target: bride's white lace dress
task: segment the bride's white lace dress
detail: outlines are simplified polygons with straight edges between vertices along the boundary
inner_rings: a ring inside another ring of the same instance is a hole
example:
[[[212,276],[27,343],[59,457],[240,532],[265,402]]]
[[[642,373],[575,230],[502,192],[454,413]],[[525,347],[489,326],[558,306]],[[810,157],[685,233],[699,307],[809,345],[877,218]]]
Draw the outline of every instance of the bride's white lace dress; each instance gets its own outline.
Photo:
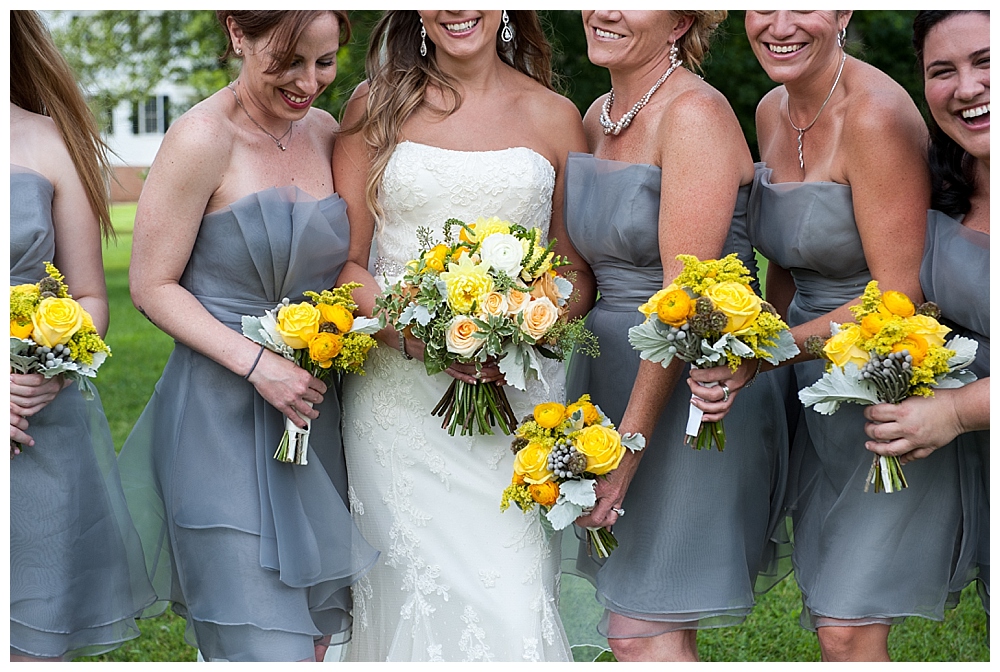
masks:
[[[349,376],[344,389],[344,442],[350,483],[349,496],[354,519],[369,543],[383,552],[377,564],[354,588],[354,623],[348,658],[361,661],[558,661],[573,659],[558,612],[559,537],[548,537],[535,512],[526,516],[514,507],[502,514],[499,505],[502,491],[511,481],[513,457],[508,436],[450,437],[430,411],[453,379],[444,373],[428,377],[420,360],[406,361],[397,350],[381,346],[373,351],[364,376]],[[383,286],[400,278],[405,263],[418,256],[417,227],[426,226],[438,235],[445,220],[453,217],[469,221],[481,216],[495,216],[548,232],[555,171],[544,157],[524,147],[469,153],[404,142],[398,145],[386,168],[379,196],[384,215],[375,228],[378,252],[374,275]],[[506,388],[518,419],[530,413],[535,403],[564,398],[562,364],[545,359],[547,389],[535,382],[524,392]]]

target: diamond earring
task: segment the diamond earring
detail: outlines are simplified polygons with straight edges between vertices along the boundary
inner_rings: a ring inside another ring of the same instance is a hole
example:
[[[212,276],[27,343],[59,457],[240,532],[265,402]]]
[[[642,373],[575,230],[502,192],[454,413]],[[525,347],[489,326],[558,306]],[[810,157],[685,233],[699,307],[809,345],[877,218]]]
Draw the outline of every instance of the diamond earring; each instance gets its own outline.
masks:
[[[426,30],[423,23],[422,16],[420,19],[420,32],[421,38],[420,55],[425,58],[427,54],[426,35]]]
[[[503,27],[501,33],[501,40],[505,43],[509,43],[513,40],[514,34],[510,24],[509,18],[506,10],[503,10],[502,17]]]

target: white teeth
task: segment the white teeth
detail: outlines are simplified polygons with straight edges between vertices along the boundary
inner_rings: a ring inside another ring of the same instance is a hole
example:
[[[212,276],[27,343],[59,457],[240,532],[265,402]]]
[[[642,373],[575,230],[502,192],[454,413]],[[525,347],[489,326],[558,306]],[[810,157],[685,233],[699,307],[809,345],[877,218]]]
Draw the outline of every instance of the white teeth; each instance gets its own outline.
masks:
[[[449,24],[444,24],[446,29],[451,32],[462,32],[471,28],[478,22],[478,19],[472,19],[461,23]]]
[[[294,103],[299,104],[304,103],[309,100],[309,97],[300,97],[293,95],[286,91],[284,93],[287,98]]]
[[[597,36],[602,38],[609,39],[619,39],[624,36],[619,34],[597,28],[595,28],[595,32]]]
[[[784,46],[772,44],[768,44],[768,47],[771,52],[781,54],[792,53],[802,48],[802,45],[792,45]]]
[[[986,104],[973,108],[960,111],[963,119],[972,119],[990,113],[990,105]]]

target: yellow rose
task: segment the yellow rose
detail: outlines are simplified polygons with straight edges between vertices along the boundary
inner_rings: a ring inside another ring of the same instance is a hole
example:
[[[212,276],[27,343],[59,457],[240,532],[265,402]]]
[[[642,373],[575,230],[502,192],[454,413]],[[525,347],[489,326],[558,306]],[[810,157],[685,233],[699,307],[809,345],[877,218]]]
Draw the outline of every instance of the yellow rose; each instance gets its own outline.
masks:
[[[17,320],[10,320],[10,335],[15,338],[26,339],[31,335],[33,329],[33,325],[30,321],[20,322]]]
[[[547,298],[532,299],[523,310],[523,320],[521,324],[521,330],[536,340],[541,339],[557,320],[559,316],[558,308]]]
[[[456,315],[452,320],[445,333],[447,350],[461,357],[468,357],[475,353],[485,343],[485,339],[475,337],[478,328],[472,318],[464,315]]]
[[[332,304],[320,304],[316,306],[321,316],[321,322],[333,324],[341,334],[348,333],[353,326],[354,319],[351,311],[342,305]]]
[[[886,310],[892,314],[902,317],[909,317],[914,314],[915,308],[912,302],[904,293],[894,290],[890,290],[883,293],[881,301]]]
[[[536,405],[534,409],[533,416],[538,425],[546,429],[551,429],[556,427],[563,421],[566,408],[561,404],[557,402],[549,402]]]
[[[727,316],[728,320],[723,332],[737,334],[751,326],[759,315],[761,308],[761,300],[747,285],[732,281],[728,281],[709,286],[703,294],[710,299],[716,308]]]
[[[859,368],[869,361],[869,355],[857,345],[863,338],[860,326],[853,324],[849,324],[841,327],[840,331],[829,339],[824,346],[823,350],[827,357],[837,366],[842,368],[849,362],[855,363]]]
[[[449,247],[442,244],[438,244],[429,250],[424,256],[424,261],[427,267],[439,272],[444,271],[444,263],[449,254]]]
[[[927,355],[929,344],[925,338],[917,334],[911,334],[891,348],[893,352],[899,352],[906,349],[912,357],[914,366],[919,366]]]
[[[543,506],[553,506],[558,499],[559,493],[559,485],[554,481],[548,481],[544,483],[529,485],[528,490],[533,500],[537,503]]]
[[[531,298],[530,293],[511,288],[508,292],[506,297],[507,301],[508,313],[510,315],[514,315],[523,310],[527,305]]]
[[[547,482],[553,479],[554,475],[547,466],[549,451],[543,444],[533,442],[522,448],[514,457],[514,473],[523,478],[524,482],[535,485]]]
[[[34,339],[40,346],[51,347],[67,343],[70,339],[83,325],[85,311],[75,300],[67,298],[50,298],[41,299],[36,313],[32,317],[33,328],[32,333]]]
[[[595,424],[584,428],[575,438],[574,443],[577,450],[587,458],[586,471],[596,475],[605,474],[617,468],[624,454],[625,450],[621,443],[621,437],[617,431],[599,424]]]
[[[591,425],[600,421],[600,415],[595,405],[588,401],[579,401],[570,405],[566,408],[565,417],[568,418],[577,410],[582,409],[583,413],[583,420],[585,425]]]
[[[657,311],[657,306],[659,302],[666,294],[680,288],[675,284],[670,284],[669,286],[658,291],[645,303],[639,306],[638,311],[648,318]]]
[[[326,332],[320,332],[311,338],[309,342],[309,355],[311,360],[315,362],[322,368],[330,368],[332,364],[332,360],[339,354],[343,346],[343,340],[342,336]]]
[[[486,294],[493,290],[493,281],[486,266],[475,263],[469,255],[465,253],[457,263],[449,263],[448,270],[439,276],[445,282],[449,306],[458,314],[469,314],[474,304],[481,304]]]
[[[914,315],[906,319],[905,323],[907,330],[912,334],[922,336],[927,342],[929,346],[943,347],[945,343],[945,336],[952,330],[948,327],[941,324],[935,319],[929,316],[923,315]]]
[[[535,298],[548,298],[554,305],[558,306],[561,295],[555,282],[553,274],[549,273],[545,273],[538,277],[531,287],[530,295]]]
[[[287,345],[294,349],[300,349],[308,347],[310,339],[317,334],[321,315],[319,310],[311,304],[303,302],[303,303],[284,305],[279,311],[277,317],[277,330]]]
[[[486,295],[480,307],[483,314],[500,317],[508,315],[508,305],[506,297],[502,294],[494,291]]]
[[[664,294],[658,301],[656,305],[656,312],[660,321],[675,327],[679,327],[687,322],[692,306],[692,302],[686,291],[682,289],[676,289]]]

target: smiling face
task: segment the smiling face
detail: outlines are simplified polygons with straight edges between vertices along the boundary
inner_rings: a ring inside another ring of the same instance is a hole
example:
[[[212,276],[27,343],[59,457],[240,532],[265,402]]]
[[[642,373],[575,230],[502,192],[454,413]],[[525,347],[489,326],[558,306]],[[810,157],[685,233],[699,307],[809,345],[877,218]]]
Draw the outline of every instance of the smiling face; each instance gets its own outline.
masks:
[[[837,35],[848,23],[852,12],[779,10],[775,11],[747,11],[745,21],[746,32],[755,55],[771,80],[782,84],[815,76],[833,63],[835,68],[842,51],[837,42]]]
[[[940,128],[970,154],[980,160],[989,160],[990,131],[990,28],[988,15],[978,12],[966,12],[949,16],[929,30],[924,42],[923,67],[925,94],[930,112]]]
[[[501,22],[501,11],[459,10],[419,10],[427,36],[427,40],[435,45],[438,62],[449,59],[464,60],[496,52],[496,41]]]
[[[659,11],[583,10],[582,15],[588,46],[588,57],[593,64],[611,69],[637,66],[665,58],[673,41],[680,38],[684,31],[676,31],[677,21],[669,11]]]
[[[325,12],[305,26],[294,49],[294,55],[287,70],[275,73],[266,72],[274,64],[276,55],[269,43],[270,33],[255,41],[245,37],[237,26],[231,28],[234,48],[242,49],[244,62],[240,73],[241,95],[255,116],[291,121],[304,118],[315,100],[336,77],[336,57],[339,46],[339,21],[333,13]]]

